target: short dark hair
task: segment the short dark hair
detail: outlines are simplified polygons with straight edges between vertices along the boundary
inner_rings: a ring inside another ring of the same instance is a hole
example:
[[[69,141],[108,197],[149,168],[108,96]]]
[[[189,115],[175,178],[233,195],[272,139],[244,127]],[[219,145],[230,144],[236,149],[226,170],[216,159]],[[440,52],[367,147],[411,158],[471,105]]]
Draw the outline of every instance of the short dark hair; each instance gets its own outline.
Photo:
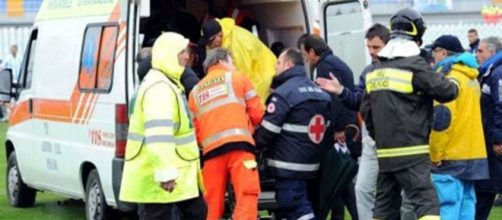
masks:
[[[376,37],[380,38],[385,44],[390,40],[390,32],[388,28],[383,25],[379,23],[376,23],[367,30],[365,37],[366,39],[370,40]]]
[[[316,35],[312,35],[312,34],[306,37],[304,41],[304,49],[307,53],[308,52],[312,49],[313,49],[315,54],[318,56],[322,55],[325,52],[329,50],[329,48],[326,42],[320,37]]]
[[[303,45],[306,37],[310,34],[307,33],[305,33],[301,35],[298,39],[297,44],[297,48],[300,49],[301,49],[301,45]]]
[[[302,65],[304,64],[304,60],[302,54],[300,50],[293,48],[287,48],[283,53],[285,54],[285,58],[290,61],[295,65]]]
[[[285,46],[282,42],[276,41],[278,42],[274,42],[271,46],[271,49],[274,54],[277,58],[284,50]]]
[[[472,28],[468,30],[468,33],[473,33],[478,34],[477,30],[473,28]]]

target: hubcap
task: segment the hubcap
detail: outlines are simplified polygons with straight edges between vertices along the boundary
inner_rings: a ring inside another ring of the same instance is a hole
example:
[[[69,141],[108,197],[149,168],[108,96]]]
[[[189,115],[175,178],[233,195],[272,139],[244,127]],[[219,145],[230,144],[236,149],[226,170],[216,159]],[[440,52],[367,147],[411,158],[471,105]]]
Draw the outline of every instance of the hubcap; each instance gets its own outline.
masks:
[[[89,193],[89,197],[87,203],[88,203],[89,213],[91,216],[95,217],[99,215],[98,210],[98,208],[101,204],[100,198],[101,200],[100,194],[99,187],[97,183],[94,183],[91,188]]]
[[[17,169],[17,166],[13,165],[9,170],[8,177],[8,185],[9,195],[11,199],[12,199],[16,198],[19,190],[18,185],[19,181],[19,177]]]

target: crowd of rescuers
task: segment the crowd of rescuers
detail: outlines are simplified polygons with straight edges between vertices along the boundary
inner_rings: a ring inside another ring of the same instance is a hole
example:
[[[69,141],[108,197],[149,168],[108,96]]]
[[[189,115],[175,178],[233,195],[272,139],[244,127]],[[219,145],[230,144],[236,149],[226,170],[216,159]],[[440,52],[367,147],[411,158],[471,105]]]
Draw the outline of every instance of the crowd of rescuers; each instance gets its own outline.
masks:
[[[366,43],[372,62],[361,72],[358,85],[354,85],[354,75],[349,66],[332,51],[320,36],[304,34],[298,41],[298,48],[288,48],[278,41],[270,49],[248,30],[238,26],[232,18],[212,19],[203,24],[199,45],[205,51],[200,70],[190,68],[190,39],[171,31],[160,35],[151,48],[145,48],[141,51],[138,73],[141,83],[135,97],[132,109],[120,200],[139,204],[138,212],[142,219],[164,219],[176,216],[186,219],[221,219],[224,213],[227,185],[231,181],[236,201],[231,219],[258,219],[258,196],[261,192],[259,171],[264,171],[266,177],[274,178],[275,199],[278,207],[273,214],[279,219],[325,219],[329,211],[332,219],[343,219],[345,208],[353,219],[488,219],[496,195],[502,192],[502,104],[502,44],[499,37],[477,38],[477,31],[469,30],[469,39],[475,31],[477,39],[473,39],[468,50],[464,49],[457,36],[443,35],[421,50],[426,26],[422,16],[415,10],[407,8],[398,11],[390,20],[390,28],[376,23],[366,31]],[[339,176],[333,167],[333,178],[344,183],[327,203],[319,187],[330,173],[322,172],[328,158],[326,152],[333,149],[358,165],[356,182],[353,175]],[[263,157],[262,164],[257,164],[257,156]]]

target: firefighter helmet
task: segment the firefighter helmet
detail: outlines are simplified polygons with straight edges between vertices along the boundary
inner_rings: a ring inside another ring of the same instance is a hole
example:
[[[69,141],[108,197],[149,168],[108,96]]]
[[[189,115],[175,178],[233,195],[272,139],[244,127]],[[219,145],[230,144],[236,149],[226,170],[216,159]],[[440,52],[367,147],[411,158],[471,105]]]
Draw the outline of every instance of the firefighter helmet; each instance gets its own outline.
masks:
[[[420,13],[415,10],[411,8],[406,8],[400,10],[394,14],[390,21],[391,33],[391,37],[401,36],[405,36],[410,38],[415,41],[420,42],[422,41],[422,37],[426,29],[425,23]]]

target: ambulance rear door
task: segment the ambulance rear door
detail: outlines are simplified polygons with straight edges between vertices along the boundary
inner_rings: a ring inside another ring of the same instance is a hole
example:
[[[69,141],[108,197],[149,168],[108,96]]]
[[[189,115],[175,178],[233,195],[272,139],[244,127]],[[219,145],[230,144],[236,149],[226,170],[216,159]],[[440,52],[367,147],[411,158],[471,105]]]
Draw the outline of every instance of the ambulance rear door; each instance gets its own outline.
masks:
[[[354,80],[357,85],[362,70],[370,63],[371,59],[366,49],[365,32],[371,23],[371,16],[365,16],[365,13],[369,13],[358,0],[322,0],[320,10],[322,35],[335,54],[348,64],[354,74]]]

